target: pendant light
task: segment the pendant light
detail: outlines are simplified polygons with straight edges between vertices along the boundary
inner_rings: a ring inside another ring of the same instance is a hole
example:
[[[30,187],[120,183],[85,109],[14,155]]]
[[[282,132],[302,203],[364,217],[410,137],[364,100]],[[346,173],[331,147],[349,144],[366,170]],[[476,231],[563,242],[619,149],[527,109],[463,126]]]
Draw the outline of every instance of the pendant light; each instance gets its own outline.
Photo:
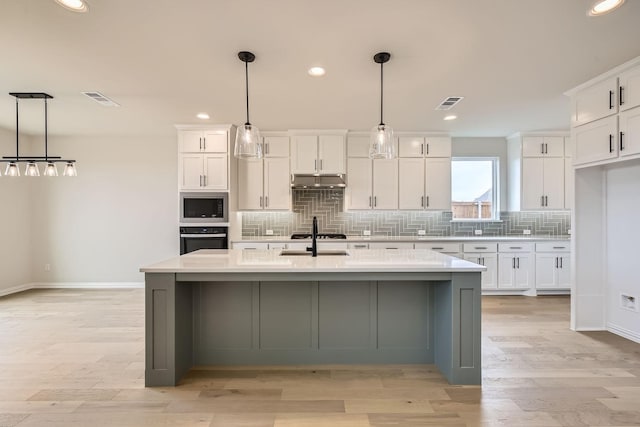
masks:
[[[58,176],[57,169],[55,163],[60,162],[66,163],[64,176],[77,176],[77,171],[75,165],[75,160],[65,160],[58,156],[49,156],[48,151],[48,115],[47,100],[53,98],[51,95],[39,92],[16,92],[9,95],[16,97],[16,152],[15,156],[3,156],[0,162],[4,162],[8,163],[5,173],[6,176],[15,177],[20,177],[19,163],[25,163],[24,175],[32,177],[40,176],[40,172],[37,163],[46,163],[43,173],[44,176]],[[44,131],[45,151],[44,156],[20,156],[19,143],[19,99],[42,99],[44,102],[44,123],[45,127]],[[71,170],[67,171],[68,167]]]
[[[372,129],[370,139],[370,146],[369,157],[373,159],[392,159],[396,157],[394,144],[393,129],[384,123],[383,118],[383,64],[389,61],[391,56],[389,52],[380,52],[373,56],[374,62],[380,64],[380,86],[381,90],[380,99],[380,123]]]
[[[234,151],[234,156],[238,158],[247,159],[262,159],[262,146],[258,128],[250,124],[249,119],[249,103],[248,80],[248,63],[255,61],[255,55],[247,51],[242,51],[238,53],[239,59],[245,63],[245,75],[246,97],[246,123],[237,129]]]

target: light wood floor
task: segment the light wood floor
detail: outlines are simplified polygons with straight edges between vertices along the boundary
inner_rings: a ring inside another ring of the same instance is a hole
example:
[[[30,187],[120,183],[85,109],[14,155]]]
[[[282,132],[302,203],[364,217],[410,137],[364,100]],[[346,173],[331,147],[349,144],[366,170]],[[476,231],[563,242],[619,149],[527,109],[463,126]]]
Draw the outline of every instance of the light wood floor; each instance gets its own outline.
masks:
[[[169,426],[274,427],[457,426],[640,426],[640,345],[607,333],[576,333],[569,330],[569,299],[565,297],[483,297],[483,387],[450,387],[433,366],[397,365],[251,367],[193,371],[178,388],[144,388],[144,297],[142,289],[129,290],[36,290],[0,298],[0,426]]]

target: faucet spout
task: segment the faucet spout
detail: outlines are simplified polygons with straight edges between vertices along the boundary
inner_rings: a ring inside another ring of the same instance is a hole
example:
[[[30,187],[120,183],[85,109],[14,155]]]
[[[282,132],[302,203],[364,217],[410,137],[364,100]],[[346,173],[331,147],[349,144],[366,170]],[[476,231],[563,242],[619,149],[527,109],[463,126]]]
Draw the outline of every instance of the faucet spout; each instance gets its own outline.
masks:
[[[317,240],[318,230],[317,217],[315,216],[313,217],[312,228],[312,245],[311,247],[307,247],[306,250],[311,252],[312,253],[312,257],[317,257]]]

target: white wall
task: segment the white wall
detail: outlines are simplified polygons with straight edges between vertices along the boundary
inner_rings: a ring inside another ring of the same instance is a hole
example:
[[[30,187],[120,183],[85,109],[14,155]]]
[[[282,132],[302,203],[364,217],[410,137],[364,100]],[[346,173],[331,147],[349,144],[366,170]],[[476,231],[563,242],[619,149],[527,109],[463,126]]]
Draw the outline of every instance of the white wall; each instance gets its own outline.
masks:
[[[606,204],[607,254],[606,258],[607,274],[607,327],[622,335],[640,342],[640,313],[621,308],[620,299],[621,292],[634,297],[640,305],[640,280],[638,276],[638,245],[640,241],[640,229],[638,225],[638,215],[640,208],[640,161],[635,160],[622,163],[609,168],[606,172]]]
[[[179,255],[178,226],[177,158],[177,137],[159,137],[50,137],[50,153],[77,160],[78,176],[73,178],[59,176],[53,179],[41,177],[33,184],[32,195],[34,210],[32,220],[32,281],[40,282],[143,282],[143,274],[137,271],[142,265]],[[45,271],[44,264],[50,264],[50,271]]]
[[[499,184],[500,188],[499,201],[500,210],[506,210],[507,204],[507,142],[505,138],[499,137],[484,137],[482,138],[468,137],[466,138],[452,138],[452,156],[465,156],[469,157],[474,156],[490,156],[499,158]]]
[[[29,192],[31,183],[26,177],[14,178],[4,177],[6,163],[0,163],[1,172],[0,183],[0,239],[0,296],[8,289],[22,285],[31,281],[30,260],[30,214],[29,210],[30,202],[30,196]],[[15,156],[15,132],[0,129],[0,156]]]

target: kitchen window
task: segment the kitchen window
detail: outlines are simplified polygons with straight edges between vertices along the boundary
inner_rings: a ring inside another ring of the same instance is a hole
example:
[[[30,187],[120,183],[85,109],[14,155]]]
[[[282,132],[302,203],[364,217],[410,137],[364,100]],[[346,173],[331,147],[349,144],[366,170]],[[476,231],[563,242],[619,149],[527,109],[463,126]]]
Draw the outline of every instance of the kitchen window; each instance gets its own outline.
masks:
[[[499,220],[498,199],[498,157],[453,157],[452,162],[452,220],[473,220],[477,221],[488,220]]]

